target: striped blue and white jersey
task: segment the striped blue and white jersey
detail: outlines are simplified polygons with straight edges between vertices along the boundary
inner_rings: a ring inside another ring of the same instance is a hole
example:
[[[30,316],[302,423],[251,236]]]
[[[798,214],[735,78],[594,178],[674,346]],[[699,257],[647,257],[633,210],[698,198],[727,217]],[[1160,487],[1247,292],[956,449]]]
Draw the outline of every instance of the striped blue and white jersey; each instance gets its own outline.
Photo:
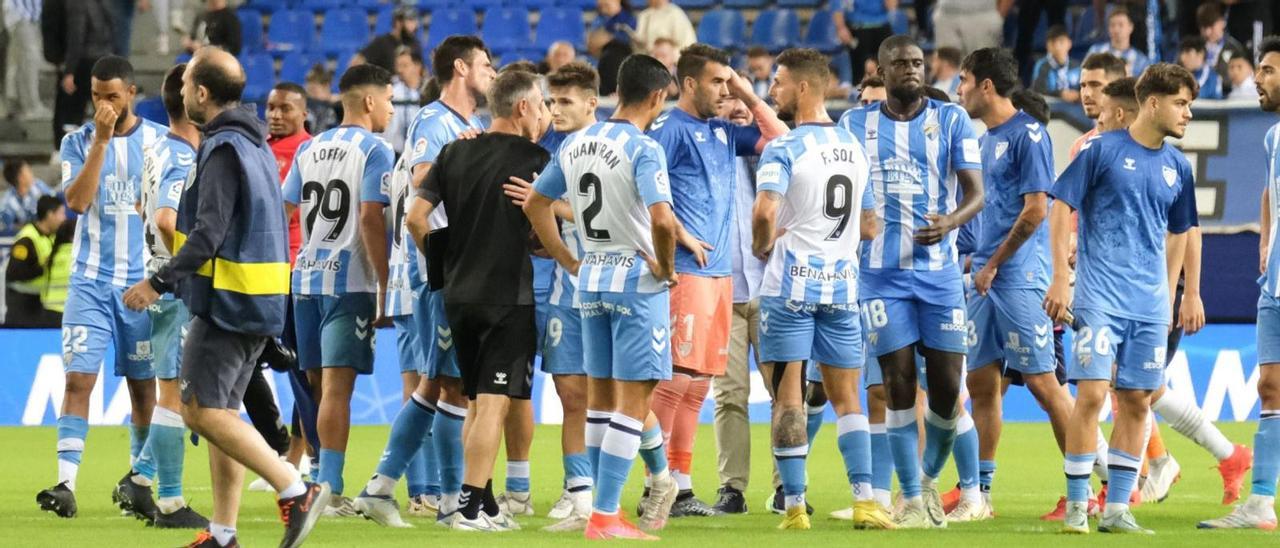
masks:
[[[74,260],[71,277],[110,283],[120,287],[129,286],[141,280],[144,274],[143,227],[135,205],[140,201],[141,194],[144,150],[153,145],[168,132],[165,126],[140,118],[138,124],[128,132],[114,136],[107,147],[100,174],[97,195],[78,219],[72,250]],[[60,150],[63,192],[70,187],[83,168],[93,137],[94,125],[91,121],[63,138]]]
[[[410,157],[405,168],[411,171],[416,166],[435,162],[443,147],[457,139],[460,134],[471,129],[483,131],[485,127],[480,119],[474,114],[468,119],[441,101],[437,100],[422,107],[409,126],[408,141],[413,143],[413,149],[405,154]],[[430,226],[434,230],[449,226],[444,204],[440,204],[430,214]],[[423,263],[422,276],[426,276],[425,263]]]
[[[1267,190],[1269,198],[1270,234],[1264,235],[1268,240],[1268,254],[1266,272],[1258,279],[1264,293],[1274,297],[1280,297],[1280,249],[1277,249],[1277,231],[1280,231],[1280,122],[1269,129],[1264,140],[1267,181]]]
[[[882,112],[882,102],[845,111],[837,125],[853,134],[865,148],[870,164],[870,184],[874,192],[877,216],[882,228],[870,245],[863,245],[862,269],[894,269],[936,272],[954,270],[956,232],[952,231],[939,242],[931,245],[917,245],[914,240],[915,230],[930,225],[926,215],[947,215],[955,210],[959,194],[954,173],[961,170],[981,170],[981,157],[978,139],[965,110],[959,105],[926,99],[925,105],[912,120],[897,121]]]
[[[580,301],[577,290],[578,279],[556,263],[552,277],[551,290],[548,302],[552,305],[576,309],[580,307]],[[569,250],[575,258],[583,258],[584,252],[580,236],[577,227],[573,222],[565,220],[561,224],[561,236]]]
[[[390,204],[390,183],[394,154],[387,141],[366,129],[353,126],[340,126],[324,132],[300,146],[284,185],[283,196],[285,202],[299,206],[302,223],[302,243],[292,275],[293,294],[314,295],[333,295],[376,292],[378,282],[360,236],[359,216],[362,203]]]
[[[147,257],[146,264],[146,275],[152,275],[167,264],[172,257],[171,251],[164,244],[157,226],[156,215],[157,210],[165,208],[177,211],[180,205],[182,194],[189,181],[195,174],[194,170],[196,151],[188,141],[170,133],[145,150],[142,182],[141,199]],[[162,299],[174,299],[172,293],[163,295]]]
[[[566,195],[574,213],[584,253],[578,276],[578,289],[582,291],[625,293],[654,293],[664,291],[666,286],[653,276],[644,257],[655,257],[648,207],[661,202],[671,203],[671,192],[667,174],[665,154],[659,144],[633,125],[625,121],[610,120],[597,123],[568,137],[534,184],[535,191],[553,200]]]
[[[760,295],[766,297],[782,297],[792,301],[821,304],[848,304],[857,302],[858,270],[857,251],[860,238],[860,216],[863,209],[874,204],[869,189],[869,163],[863,147],[852,134],[831,124],[803,124],[766,146],[757,169],[757,192],[775,192],[781,195],[782,203],[778,213],[777,227],[786,232],[777,238],[765,269]]]
[[[407,229],[405,222],[407,210],[414,196],[411,173],[405,166],[408,160],[408,155],[402,155],[395,165],[392,173],[389,196],[391,200],[389,213],[391,217],[392,239],[389,255],[389,273],[385,307],[385,316],[396,317],[410,315],[415,297],[413,289],[424,287],[426,270],[423,256],[418,252],[411,233]]]

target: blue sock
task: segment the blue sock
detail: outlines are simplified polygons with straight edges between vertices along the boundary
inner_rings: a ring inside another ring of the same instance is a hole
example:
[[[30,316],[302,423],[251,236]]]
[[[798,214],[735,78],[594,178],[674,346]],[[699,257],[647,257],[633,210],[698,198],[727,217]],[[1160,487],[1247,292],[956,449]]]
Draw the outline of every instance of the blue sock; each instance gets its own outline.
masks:
[[[57,458],[59,467],[58,482],[68,482],[68,487],[74,491],[78,469],[83,452],[88,429],[87,419],[81,417],[65,414],[57,419]]]
[[[926,435],[925,446],[922,463],[922,471],[930,478],[937,479],[951,454],[953,445],[957,434],[958,416],[953,415],[949,418],[945,418],[938,415],[931,409],[927,409],[925,414],[926,418],[925,431]]]
[[[146,443],[150,428],[150,425],[140,425],[133,423],[130,429],[130,453],[131,463],[136,461],[139,457]]]
[[[438,416],[433,425],[432,432],[433,442],[438,462],[442,492],[446,495],[453,495],[461,492],[463,473],[463,463],[462,430],[466,415],[466,409],[453,406],[443,402],[438,402]]]
[[[345,464],[345,453],[342,451],[320,448],[319,453],[320,468],[319,477],[320,483],[328,483],[333,493],[339,495],[343,493],[344,486],[342,477]]]
[[[157,495],[161,498],[181,497],[183,493],[182,484],[185,447],[185,426],[180,413],[157,406],[153,415],[153,419],[144,454],[150,454],[155,465],[155,477],[157,481]],[[147,459],[138,459],[140,463]],[[142,469],[138,472],[146,475]]]
[[[376,473],[398,481],[410,467],[410,463],[421,450],[424,438],[431,429],[436,412],[434,406],[420,398],[416,393],[405,403],[393,421],[386,448],[376,468]],[[425,477],[418,480],[420,484],[425,483]],[[414,483],[411,477],[410,484]]]
[[[1129,504],[1131,494],[1137,482],[1137,478],[1141,467],[1141,459],[1136,456],[1129,454],[1112,447],[1109,453],[1109,463],[1108,467],[1110,479],[1106,500],[1106,504]]]
[[[825,405],[824,406],[812,407],[807,407],[807,419],[806,426],[808,445],[813,447],[814,441],[822,426],[824,417]]]
[[[979,444],[978,435],[971,416],[965,412],[958,418],[956,439],[952,451],[957,470],[959,483],[962,489],[970,489],[978,486],[980,473],[979,456]],[[988,490],[991,482],[987,482]]]
[[[618,512],[621,494],[631,468],[641,444],[642,421],[617,413],[611,420],[601,445],[596,486],[596,494],[593,504],[594,510],[606,514],[613,514]]]
[[[872,465],[872,485],[874,489],[888,492],[892,487],[893,464],[893,456],[891,451],[885,424],[870,424],[871,461]]]
[[[804,496],[806,489],[806,459],[808,451],[808,445],[794,447],[772,447],[782,485],[783,493],[785,497],[785,508],[804,504]]]
[[[1255,435],[1254,464],[1251,488],[1251,494],[1274,497],[1276,493],[1277,478],[1280,474],[1280,410],[1263,410],[1261,414],[1257,433]]]
[[[979,468],[979,484],[982,491],[986,493],[990,491],[997,468],[996,462],[992,460],[982,460],[978,462]],[[959,439],[956,444],[959,445]]]
[[[527,461],[507,461],[507,471],[505,483],[507,493],[515,492],[528,493],[530,490],[530,463]]]
[[[589,457],[586,453],[577,453],[573,454],[564,455],[563,460],[565,482],[564,486],[567,491],[574,492],[591,489],[594,483]]]
[[[1066,453],[1064,463],[1064,470],[1067,480],[1067,500],[1073,502],[1087,502],[1089,497],[1089,485],[1092,468],[1096,458],[1096,454],[1080,454]],[[994,462],[991,462],[992,476],[994,473]],[[982,461],[986,463],[991,461]]]
[[[893,465],[897,472],[903,495],[909,499],[917,497],[921,495],[920,476],[921,471],[918,449],[919,445],[917,425],[914,409],[896,410],[888,409],[886,422],[889,444],[893,459]]]
[[[414,498],[427,493],[427,477],[425,457],[426,451],[420,446],[406,468],[405,477],[408,496]]]
[[[311,466],[309,475],[310,477],[310,481],[314,483],[319,483],[319,479],[320,461],[318,456],[311,456],[310,459]]]
[[[871,488],[872,472],[869,425],[866,415],[852,413],[837,418],[838,437],[837,442],[846,470],[848,480],[856,500],[869,500],[872,496]]]
[[[665,446],[663,442],[663,435],[660,426],[656,425],[642,433],[639,453],[643,460],[650,475],[658,475],[668,470],[668,464]]]
[[[439,496],[441,493],[441,488],[438,461],[434,448],[433,438],[429,431],[428,434],[423,440],[423,445],[419,452],[422,457],[422,465],[424,470],[425,486],[424,494],[431,496]]]

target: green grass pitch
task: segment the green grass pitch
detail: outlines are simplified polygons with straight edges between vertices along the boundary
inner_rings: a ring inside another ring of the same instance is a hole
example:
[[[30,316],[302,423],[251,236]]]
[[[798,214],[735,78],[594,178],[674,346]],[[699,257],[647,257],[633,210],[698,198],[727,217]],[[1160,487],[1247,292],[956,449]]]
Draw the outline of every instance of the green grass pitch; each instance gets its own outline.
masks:
[[[692,546],[826,546],[1232,546],[1280,546],[1280,533],[1196,531],[1196,521],[1222,515],[1220,479],[1208,454],[1166,427],[1163,432],[1169,448],[1182,465],[1182,478],[1164,503],[1142,505],[1134,511],[1140,522],[1158,533],[1155,537],[1139,538],[1092,534],[1081,538],[1056,535],[1057,525],[1037,520],[1065,490],[1061,461],[1047,424],[1005,424],[994,490],[996,520],[974,524],[955,524],[942,531],[854,531],[847,522],[828,520],[826,512],[850,505],[850,494],[834,439],[834,425],[825,425],[809,457],[809,500],[817,510],[810,531],[776,531],[780,517],[765,511],[764,502],[771,491],[768,426],[753,426],[751,485],[748,492],[749,516],[674,519],[661,535],[665,543]],[[132,518],[125,518],[111,505],[110,490],[126,469],[128,430],[122,427],[91,428],[78,483],[79,516],[67,521],[37,510],[33,495],[55,481],[54,428],[0,428],[4,477],[0,484],[0,544],[10,546],[179,546],[193,539],[193,532],[148,529]],[[562,476],[558,427],[539,426],[532,451],[532,486],[539,517],[521,519],[524,531],[482,537],[442,530],[428,521],[406,517],[416,528],[392,531],[357,517],[321,520],[307,546],[555,546],[585,543],[579,535],[542,533],[536,529],[551,522],[543,515],[559,495]],[[243,546],[272,546],[278,543],[281,529],[271,494],[245,492],[238,527]],[[372,472],[386,439],[388,427],[357,427],[352,430],[345,475],[347,495],[355,495]],[[185,486],[188,503],[208,515],[211,506],[206,449],[188,445]],[[713,503],[717,486],[713,430],[707,425],[700,430],[693,475],[698,496]],[[1220,425],[1231,440],[1251,445],[1254,423],[1232,423]],[[622,502],[632,512],[639,497],[641,469],[638,464]],[[494,486],[501,486],[503,461],[500,456]],[[954,484],[954,469],[949,467],[941,483]],[[403,504],[403,486],[397,494]]]

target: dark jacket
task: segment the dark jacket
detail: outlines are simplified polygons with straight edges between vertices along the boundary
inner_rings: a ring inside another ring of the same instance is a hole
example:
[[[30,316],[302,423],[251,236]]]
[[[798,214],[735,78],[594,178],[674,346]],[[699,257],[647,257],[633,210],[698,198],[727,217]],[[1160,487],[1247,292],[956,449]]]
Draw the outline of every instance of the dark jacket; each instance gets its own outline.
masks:
[[[114,15],[106,0],[82,0],[74,6],[68,6],[65,42],[65,59],[61,74],[73,74],[80,63],[87,61],[92,62],[101,57],[112,53],[114,45]]]
[[[243,106],[223,112],[204,126],[204,137],[198,151],[194,178],[183,194],[177,220],[174,258],[150,279],[153,287],[160,292],[172,292],[175,287],[192,314],[198,316],[226,331],[277,337],[283,330],[286,300],[289,289],[288,233],[274,156],[268,146],[265,127],[251,107]]]
[[[234,10],[228,8],[201,13],[195,18],[191,33],[191,39],[198,41],[207,41],[208,44],[220,47],[233,55],[239,55],[242,48],[242,34],[240,21]]]

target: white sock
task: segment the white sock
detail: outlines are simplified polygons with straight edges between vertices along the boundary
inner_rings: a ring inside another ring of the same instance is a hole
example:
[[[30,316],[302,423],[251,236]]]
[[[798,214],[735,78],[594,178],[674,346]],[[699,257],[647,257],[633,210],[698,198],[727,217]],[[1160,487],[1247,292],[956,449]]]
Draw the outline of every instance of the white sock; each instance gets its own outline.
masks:
[[[873,489],[873,499],[880,505],[886,508],[892,508],[892,495],[889,490],[877,489]]]
[[[1100,480],[1105,482],[1109,480],[1109,473],[1108,469],[1109,459],[1109,443],[1107,438],[1099,426],[1097,431],[1096,448],[1094,469],[1094,473]]]
[[[981,492],[979,486],[974,486],[972,487],[962,488],[961,493],[962,499],[971,501],[972,502],[981,502]]]
[[[573,513],[581,515],[590,515],[592,508],[592,492],[588,490],[568,493],[573,505]]]
[[[150,487],[153,482],[150,478],[147,478],[141,474],[137,473],[130,474],[130,479],[134,484],[145,487]]]
[[[65,483],[70,490],[74,492],[76,487],[76,481],[79,465],[65,460],[57,459],[58,469],[58,479],[59,483]]]
[[[365,489],[369,495],[380,496],[387,496],[393,493],[397,482],[394,479],[384,475],[375,473],[373,477],[368,482]]]
[[[161,513],[166,514],[170,514],[179,510],[186,506],[185,499],[181,496],[176,497],[163,497],[157,500],[157,505]]]
[[[674,470],[671,474],[676,481],[679,490],[683,491],[692,489],[692,483],[691,476]]]
[[[1192,398],[1186,394],[1167,389],[1160,398],[1152,403],[1152,409],[1161,415],[1175,431],[1189,438],[1208,451],[1219,461],[1229,458],[1234,452],[1234,446],[1212,423],[1207,420]]]
[[[1104,510],[1104,515],[1113,515],[1124,512],[1129,510],[1129,504],[1125,503],[1106,503]]]
[[[236,528],[210,522],[209,526],[210,532],[219,545],[225,546],[229,544],[235,536],[236,532]]]
[[[307,489],[305,483],[299,479],[285,489],[279,492],[278,497],[280,499],[287,499],[303,495]]]

